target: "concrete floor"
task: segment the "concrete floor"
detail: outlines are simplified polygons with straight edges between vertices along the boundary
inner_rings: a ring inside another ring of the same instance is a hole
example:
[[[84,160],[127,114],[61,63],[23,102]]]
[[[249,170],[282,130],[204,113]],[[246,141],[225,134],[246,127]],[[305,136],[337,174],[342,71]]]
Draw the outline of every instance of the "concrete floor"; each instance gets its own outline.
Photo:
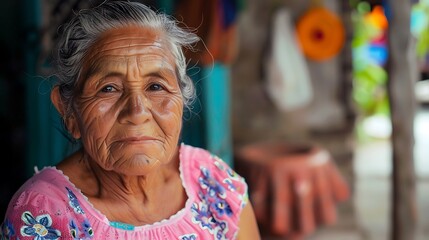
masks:
[[[358,146],[356,150],[354,163],[355,167],[356,179],[354,197],[354,201],[356,212],[356,217],[357,229],[349,229],[342,227],[340,222],[335,226],[320,229],[314,234],[306,239],[317,240],[385,240],[390,239],[390,201],[391,146],[389,140],[381,139],[365,143]],[[429,240],[429,108],[421,108],[417,113],[415,119],[415,165],[417,180],[416,193],[417,202],[418,222],[416,226],[416,235],[415,240]]]

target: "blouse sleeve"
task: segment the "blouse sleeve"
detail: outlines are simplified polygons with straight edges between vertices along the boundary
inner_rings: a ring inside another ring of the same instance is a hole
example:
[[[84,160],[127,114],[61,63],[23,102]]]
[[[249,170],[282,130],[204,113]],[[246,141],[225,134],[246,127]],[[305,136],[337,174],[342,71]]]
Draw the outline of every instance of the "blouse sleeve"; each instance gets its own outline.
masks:
[[[29,191],[24,191],[13,198],[9,205],[4,221],[1,226],[0,239],[59,239],[66,236],[70,237],[69,222],[70,211],[68,209],[65,201],[61,199],[54,199],[43,194]]]
[[[216,236],[224,236],[228,239],[234,239],[238,231],[240,218],[241,213],[244,207],[248,202],[247,185],[244,179],[222,160],[216,156],[202,152],[199,159],[198,163],[200,171],[198,179],[199,189],[199,198],[201,202],[195,204],[193,210],[196,216],[196,222],[203,222],[202,227],[210,227]],[[213,222],[217,224],[204,223],[203,216],[213,216]]]
[[[216,156],[212,154],[213,163],[212,170],[213,176],[221,185],[227,192],[228,200],[231,204],[236,205],[238,209],[242,210],[247,203],[248,201],[248,187],[246,182],[244,178],[239,175],[227,164],[223,160]]]

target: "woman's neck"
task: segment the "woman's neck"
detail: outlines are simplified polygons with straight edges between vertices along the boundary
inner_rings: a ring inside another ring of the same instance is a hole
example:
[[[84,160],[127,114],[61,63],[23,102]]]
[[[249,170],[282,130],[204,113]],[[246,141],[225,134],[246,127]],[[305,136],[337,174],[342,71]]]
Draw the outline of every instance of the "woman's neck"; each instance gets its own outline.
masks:
[[[158,189],[162,188],[164,185],[169,183],[169,179],[178,173],[178,161],[171,161],[167,164],[154,166],[149,173],[143,175],[131,176],[113,171],[107,171],[99,166],[98,164],[91,160],[85,160],[85,167],[87,174],[93,177],[97,183],[97,187],[90,192],[91,196],[96,198],[111,199],[119,198],[122,200],[130,199],[138,197],[149,198]],[[144,199],[145,201],[150,199]]]
[[[187,198],[181,182],[179,170],[179,157],[178,152],[167,164],[155,166],[151,172],[143,176],[129,176],[111,171],[107,171],[102,168],[92,160],[84,157],[80,162],[75,159],[82,159],[83,153],[81,152],[58,166],[82,192],[88,198],[95,208],[105,215],[111,221],[118,221],[136,225],[141,225],[153,223],[169,217],[184,207]],[[75,164],[68,163],[68,161]]]

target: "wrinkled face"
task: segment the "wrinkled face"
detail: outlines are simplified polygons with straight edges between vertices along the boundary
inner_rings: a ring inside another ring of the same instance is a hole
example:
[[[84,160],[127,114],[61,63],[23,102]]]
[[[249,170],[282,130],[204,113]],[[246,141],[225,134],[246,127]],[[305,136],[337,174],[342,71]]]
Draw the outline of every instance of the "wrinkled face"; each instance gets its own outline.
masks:
[[[81,78],[78,83],[80,92],[77,98],[74,108],[74,121],[79,132],[73,135],[80,136],[84,147],[89,156],[103,168],[127,175],[138,175],[145,174],[156,165],[168,163],[175,153],[180,132],[183,106],[182,97],[175,69],[175,59],[169,50],[168,43],[160,32],[152,29],[137,27],[127,27],[108,31],[97,41],[85,60]]]

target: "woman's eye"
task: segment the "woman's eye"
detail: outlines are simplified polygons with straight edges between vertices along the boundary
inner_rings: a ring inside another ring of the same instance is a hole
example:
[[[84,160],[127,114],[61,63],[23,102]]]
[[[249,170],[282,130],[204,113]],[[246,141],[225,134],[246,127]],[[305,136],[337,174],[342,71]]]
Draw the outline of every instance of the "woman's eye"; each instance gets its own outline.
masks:
[[[107,92],[105,93],[112,92],[116,91],[115,87],[111,86],[112,85],[108,85],[104,87],[100,90],[103,92]]]
[[[163,86],[159,84],[152,84],[149,86],[149,90],[152,91],[159,91],[163,89]]]

